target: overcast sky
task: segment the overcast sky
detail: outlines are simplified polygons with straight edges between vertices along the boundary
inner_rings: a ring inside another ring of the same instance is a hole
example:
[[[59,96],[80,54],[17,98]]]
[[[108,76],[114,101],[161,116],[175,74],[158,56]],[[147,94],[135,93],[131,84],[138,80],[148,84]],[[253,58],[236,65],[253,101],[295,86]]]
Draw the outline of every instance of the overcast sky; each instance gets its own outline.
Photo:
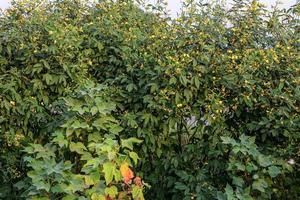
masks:
[[[180,5],[181,0],[168,0],[169,4],[168,7],[171,12],[172,16],[176,16],[176,13],[179,11],[180,7],[181,3]],[[295,4],[297,0],[280,0],[278,1],[282,3],[281,6],[282,7],[287,8]],[[9,5],[10,0],[0,0],[0,8],[7,8]],[[271,7],[271,5],[274,5],[277,0],[260,0],[261,2],[265,4],[269,7]],[[231,2],[231,0],[226,0],[229,2]]]

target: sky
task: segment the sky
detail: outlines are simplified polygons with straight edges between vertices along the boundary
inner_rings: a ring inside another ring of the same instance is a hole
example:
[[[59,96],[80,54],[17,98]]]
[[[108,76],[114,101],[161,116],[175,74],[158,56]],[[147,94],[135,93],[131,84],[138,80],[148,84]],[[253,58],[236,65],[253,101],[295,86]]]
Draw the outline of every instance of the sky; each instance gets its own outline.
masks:
[[[277,2],[281,3],[278,5],[282,8],[288,8],[296,3],[297,0],[260,0],[260,2],[264,4],[269,8],[271,8],[271,6],[276,4],[276,2]],[[181,0],[168,0],[168,8],[171,12],[172,17],[173,16],[176,16],[176,13],[180,10]],[[231,3],[233,1],[229,0],[226,0],[227,3]]]
[[[180,10],[181,0],[168,0],[168,8],[170,11],[172,16],[176,16],[176,13]],[[283,8],[287,8],[290,7],[290,6],[295,4],[297,0],[280,0],[278,1],[282,3],[280,6]],[[273,5],[279,0],[259,0],[270,8],[271,6],[272,5]],[[8,7],[9,5],[10,0],[0,0],[0,8],[4,9]],[[232,1],[230,0],[226,0],[230,3]]]

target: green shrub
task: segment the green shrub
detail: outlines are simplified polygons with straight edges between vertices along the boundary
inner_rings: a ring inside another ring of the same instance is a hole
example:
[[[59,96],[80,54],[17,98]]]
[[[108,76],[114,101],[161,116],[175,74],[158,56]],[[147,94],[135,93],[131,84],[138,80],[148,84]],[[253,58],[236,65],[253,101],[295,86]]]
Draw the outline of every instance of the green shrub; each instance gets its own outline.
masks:
[[[133,145],[142,141],[135,138],[124,138],[121,133],[123,129],[115,118],[110,113],[115,110],[115,104],[106,95],[107,88],[100,85],[94,86],[93,82],[82,87],[76,96],[66,98],[65,100],[68,111],[63,113],[64,119],[60,129],[56,130],[51,138],[50,142],[43,146],[39,144],[31,144],[23,150],[29,155],[24,158],[31,170],[27,173],[30,180],[29,187],[22,196],[37,199],[45,198],[48,199],[91,199],[100,200],[120,198],[144,199],[143,194],[143,184],[140,177],[136,176],[134,179],[134,174],[129,167],[138,162],[139,157],[133,150]],[[20,182],[16,185],[23,185],[27,183]]]
[[[287,10],[274,9],[269,11],[257,1],[236,0],[230,9],[218,2],[205,3],[188,0],[184,2],[183,10],[177,18],[172,19],[165,15],[166,8],[162,3],[147,6],[139,1],[111,1],[107,0],[96,2],[63,0],[59,1],[19,1],[1,17],[0,26],[1,33],[0,118],[1,165],[5,166],[1,172],[0,181],[5,182],[0,190],[2,196],[11,195],[6,186],[10,186],[21,180],[16,186],[24,188],[20,183],[28,183],[27,170],[35,172],[39,179],[28,173],[32,195],[43,196],[51,192],[51,198],[59,198],[63,195],[73,195],[87,199],[91,198],[90,189],[79,183],[77,192],[66,189],[52,195],[51,187],[59,184],[60,179],[51,179],[50,189],[33,181],[38,180],[44,183],[48,178],[47,169],[62,162],[60,170],[61,183],[68,185],[73,177],[83,176],[80,172],[86,161],[80,160],[86,152],[109,159],[107,152],[94,153],[94,146],[88,146],[93,129],[100,140],[94,145],[104,145],[108,142],[122,154],[121,159],[129,153],[120,141],[129,138],[143,139],[140,149],[134,149],[141,159],[134,167],[151,187],[145,194],[146,199],[294,199],[299,196],[299,148],[300,116],[299,3]],[[87,115],[103,116],[93,107],[98,100],[93,92],[97,84],[109,87],[98,95],[109,101],[113,100],[115,107],[108,116],[113,117],[105,131],[85,120]],[[74,97],[74,91],[81,87],[86,78],[94,82],[87,93]],[[87,126],[78,128],[84,137],[74,134],[69,135],[73,120],[78,120],[78,126],[85,122]],[[72,111],[67,111],[61,97],[77,99],[82,103],[78,106],[67,104]],[[39,149],[52,152],[48,160],[39,156]],[[70,142],[80,142],[85,147],[76,152]],[[106,135],[115,124],[123,130]],[[117,179],[113,185],[121,192],[123,183]],[[27,161],[29,169],[21,167],[20,157]],[[69,171],[67,164],[62,164],[68,160],[73,164]],[[82,99],[84,95],[91,95],[91,100]],[[103,172],[99,170],[99,181],[103,179]],[[37,163],[41,163],[46,168],[39,168]],[[117,170],[122,162],[117,161]],[[84,175],[91,175],[86,171]]]
[[[232,180],[232,183],[236,188],[235,192],[233,192],[233,188],[229,185],[226,186],[225,193],[228,199],[253,199],[254,196],[261,199],[271,199],[273,194],[277,192],[276,187],[276,183],[272,179],[279,176],[284,177],[285,172],[287,173],[291,171],[292,167],[284,160],[264,155],[260,153],[255,142],[255,138],[241,135],[239,139],[241,141],[237,141],[229,137],[221,137],[224,144],[228,144],[232,146],[231,153],[228,164],[227,172],[229,176]],[[225,198],[220,196],[220,199],[227,199]]]
[[[83,12],[84,8],[70,4],[72,2],[50,3],[44,2],[44,4],[40,5],[43,1],[16,1],[13,6],[1,14],[0,24],[0,67],[0,121],[1,125],[0,132],[1,165],[0,176],[0,182],[2,182],[0,189],[0,197],[3,197],[1,193],[13,194],[9,187],[26,174],[24,166],[20,161],[23,155],[20,151],[28,142],[33,142],[41,143],[48,140],[49,133],[52,132],[56,125],[56,121],[60,119],[60,111],[58,97],[68,96],[72,91],[85,76],[87,69],[87,65],[85,55],[80,45],[84,41],[84,37],[80,33],[80,20],[79,16],[83,17]],[[68,16],[70,10],[74,15],[78,14],[78,18],[71,20],[74,17]]]

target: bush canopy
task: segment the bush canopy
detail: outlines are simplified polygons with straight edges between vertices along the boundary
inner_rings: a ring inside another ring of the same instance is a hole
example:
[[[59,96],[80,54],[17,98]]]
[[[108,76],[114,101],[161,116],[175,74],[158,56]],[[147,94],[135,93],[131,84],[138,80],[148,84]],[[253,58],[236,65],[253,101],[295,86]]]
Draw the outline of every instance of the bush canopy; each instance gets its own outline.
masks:
[[[297,199],[300,195],[300,41],[300,3],[296,4],[289,9],[267,8],[256,0],[235,0],[230,7],[219,1],[207,1],[185,0],[181,11],[175,19],[168,16],[164,0],[152,5],[138,0],[17,0],[12,2],[12,6],[0,13],[0,199],[71,200],[155,199],[160,200],[196,199],[237,200],[272,199]]]

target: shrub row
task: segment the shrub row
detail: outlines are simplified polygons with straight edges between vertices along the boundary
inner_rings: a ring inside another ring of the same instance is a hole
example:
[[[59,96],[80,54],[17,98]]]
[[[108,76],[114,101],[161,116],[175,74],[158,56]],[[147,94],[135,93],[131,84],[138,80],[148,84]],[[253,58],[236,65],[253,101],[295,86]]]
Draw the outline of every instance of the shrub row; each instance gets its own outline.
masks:
[[[300,83],[300,60],[299,3],[287,10],[275,8],[270,11],[257,1],[236,0],[229,9],[219,2],[203,3],[190,0],[184,2],[182,12],[174,19],[167,17],[164,3],[148,5],[139,1],[113,1],[105,0],[97,2],[73,0],[47,1],[34,1],[20,0],[13,3],[12,7],[2,13],[0,21],[0,152],[0,197],[6,199],[142,199],[195,199],[294,199],[300,195],[299,184]]]

